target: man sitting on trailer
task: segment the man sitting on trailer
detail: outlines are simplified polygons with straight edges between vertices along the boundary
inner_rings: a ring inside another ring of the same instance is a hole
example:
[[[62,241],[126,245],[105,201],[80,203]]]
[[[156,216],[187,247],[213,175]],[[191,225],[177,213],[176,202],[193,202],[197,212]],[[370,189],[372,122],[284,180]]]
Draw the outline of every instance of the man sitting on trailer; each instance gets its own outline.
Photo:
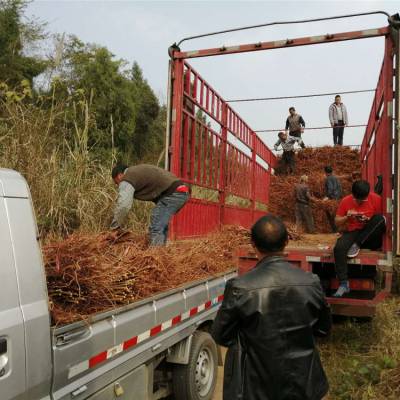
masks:
[[[358,255],[361,248],[376,250],[382,246],[383,236],[385,229],[385,218],[381,215],[382,211],[382,202],[380,196],[370,191],[370,184],[364,180],[354,181],[352,188],[352,194],[343,198],[338,208],[335,221],[339,228],[342,227],[343,233],[341,237],[337,240],[334,250],[335,265],[336,271],[340,284],[334,296],[341,297],[350,291],[348,276],[347,258],[354,258]]]
[[[288,139],[287,133],[282,131],[278,133],[278,140],[274,146],[275,151],[279,150],[279,146],[281,146],[283,150],[282,159],[283,166],[282,167],[284,174],[290,174],[294,173],[295,169],[295,155],[294,146],[296,142],[303,148],[305,148],[304,142],[300,138],[290,137]]]
[[[289,115],[287,118],[285,128],[286,133],[289,132],[290,137],[294,137],[301,138],[301,135],[304,131],[305,126],[305,122],[303,118],[300,114],[297,114],[295,108],[290,106],[289,111]]]
[[[294,267],[285,260],[282,253],[288,241],[288,232],[281,219],[272,215],[266,215],[258,220],[251,229],[251,239],[259,260],[255,268],[243,275],[228,281],[225,288],[224,298],[213,324],[212,334],[217,343],[228,348],[225,361],[223,400],[239,399],[250,400],[268,399],[275,400],[321,400],[328,391],[328,382],[321,363],[314,336],[327,336],[331,327],[330,309],[317,276]]]
[[[158,246],[165,245],[167,239],[169,222],[173,215],[175,214],[185,205],[189,198],[189,188],[173,174],[165,170],[152,165],[143,164],[130,167],[129,168],[125,165],[119,164],[114,167],[112,171],[112,177],[116,185],[118,185],[118,199],[114,211],[114,216],[111,225],[112,230],[122,227],[128,213],[132,206],[134,198],[143,201],[151,201],[156,204],[152,211],[149,229],[150,243],[153,246]]]

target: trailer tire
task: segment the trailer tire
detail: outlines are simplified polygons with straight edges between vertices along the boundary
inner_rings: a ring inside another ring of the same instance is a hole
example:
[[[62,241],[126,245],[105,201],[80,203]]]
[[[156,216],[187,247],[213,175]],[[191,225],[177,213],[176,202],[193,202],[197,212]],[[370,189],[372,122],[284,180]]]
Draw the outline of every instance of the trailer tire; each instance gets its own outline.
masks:
[[[175,400],[211,400],[216,386],[218,367],[218,361],[217,346],[209,333],[200,331],[194,332],[188,365],[176,365],[173,370],[173,391]]]

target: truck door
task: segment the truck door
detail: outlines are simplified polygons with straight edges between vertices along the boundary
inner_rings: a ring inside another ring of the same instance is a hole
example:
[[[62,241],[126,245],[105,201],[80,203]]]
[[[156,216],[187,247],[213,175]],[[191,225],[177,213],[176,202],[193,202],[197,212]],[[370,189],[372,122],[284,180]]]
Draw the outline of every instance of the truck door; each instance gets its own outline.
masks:
[[[0,290],[0,394],[1,400],[15,400],[25,399],[26,383],[25,372],[25,351],[24,328],[22,312],[20,308],[12,241],[10,236],[9,223],[4,198],[0,196],[0,281],[1,285]]]

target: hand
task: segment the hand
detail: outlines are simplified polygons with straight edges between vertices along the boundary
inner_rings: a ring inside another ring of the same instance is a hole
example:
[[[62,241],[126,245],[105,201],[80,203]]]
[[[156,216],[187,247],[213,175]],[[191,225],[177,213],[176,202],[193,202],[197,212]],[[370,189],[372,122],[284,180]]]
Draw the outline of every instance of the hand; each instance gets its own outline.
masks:
[[[304,127],[301,127],[300,132],[303,133],[304,133]]]
[[[348,217],[354,217],[359,214],[354,210],[348,210],[347,214],[345,215]]]
[[[331,125],[332,129],[334,126],[334,124],[332,122]]]
[[[362,222],[366,222],[369,221],[369,217],[365,215],[361,214],[360,215],[356,215],[355,217],[358,221]]]

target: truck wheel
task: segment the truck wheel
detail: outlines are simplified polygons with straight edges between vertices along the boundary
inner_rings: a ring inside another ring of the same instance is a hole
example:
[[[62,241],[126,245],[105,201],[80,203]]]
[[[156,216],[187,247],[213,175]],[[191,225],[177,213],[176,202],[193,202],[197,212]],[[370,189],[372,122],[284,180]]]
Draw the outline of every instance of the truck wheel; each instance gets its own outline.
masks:
[[[217,379],[218,365],[217,346],[209,333],[198,331],[193,334],[192,346],[189,358],[189,363],[186,365],[176,365],[173,370],[173,386],[174,398],[177,400],[211,400],[213,395]]]

